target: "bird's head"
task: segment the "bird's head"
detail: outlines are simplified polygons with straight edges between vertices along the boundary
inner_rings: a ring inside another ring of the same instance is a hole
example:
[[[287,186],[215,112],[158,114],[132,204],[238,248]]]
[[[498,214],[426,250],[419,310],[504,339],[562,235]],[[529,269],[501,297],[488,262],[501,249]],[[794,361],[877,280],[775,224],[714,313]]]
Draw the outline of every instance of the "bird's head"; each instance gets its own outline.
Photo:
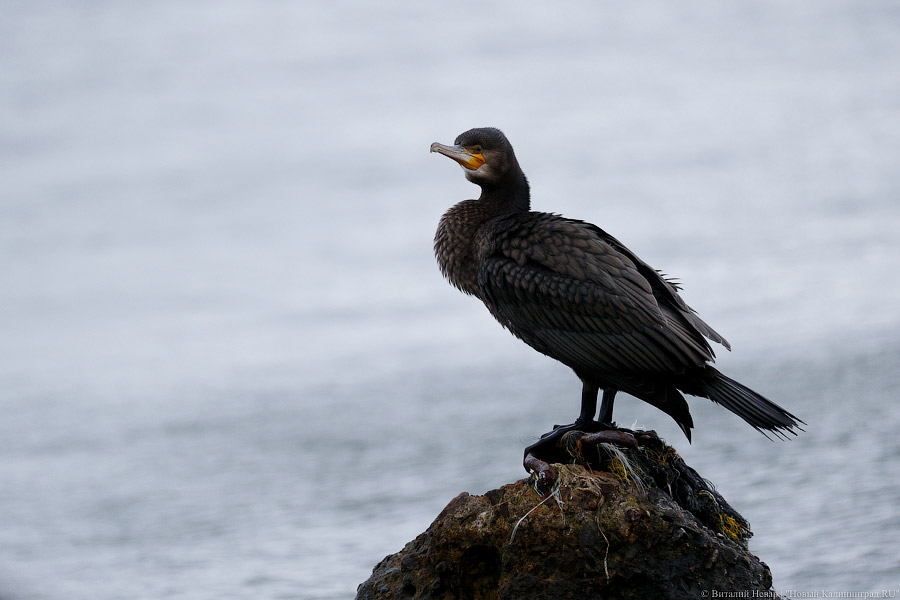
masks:
[[[483,187],[490,187],[498,184],[506,178],[508,174],[520,171],[512,146],[502,132],[495,128],[475,128],[460,134],[456,139],[453,146],[449,146],[435,142],[430,147],[430,152],[437,152],[453,159],[461,165],[468,180]]]

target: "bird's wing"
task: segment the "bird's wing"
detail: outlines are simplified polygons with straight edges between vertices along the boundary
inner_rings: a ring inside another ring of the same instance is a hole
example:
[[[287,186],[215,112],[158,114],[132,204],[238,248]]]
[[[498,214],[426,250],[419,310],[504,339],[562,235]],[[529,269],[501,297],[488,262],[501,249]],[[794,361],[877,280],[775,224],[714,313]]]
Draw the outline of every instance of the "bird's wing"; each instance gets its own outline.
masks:
[[[548,215],[523,222],[499,226],[489,235],[492,241],[480,264],[478,281],[484,301],[502,324],[538,350],[560,360],[574,369],[590,373],[652,374],[679,373],[688,367],[701,365],[712,359],[712,353],[703,337],[668,306],[658,302],[651,284],[631,258],[612,245],[589,224]]]
[[[729,342],[698,316],[692,308],[685,303],[678,293],[680,286],[676,280],[668,278],[645,263],[619,241],[598,227],[585,223],[583,225],[588,227],[616,250],[630,259],[652,287],[655,296],[661,304],[667,304],[679,312],[682,317],[702,335],[711,340],[724,346],[728,350],[732,349]]]

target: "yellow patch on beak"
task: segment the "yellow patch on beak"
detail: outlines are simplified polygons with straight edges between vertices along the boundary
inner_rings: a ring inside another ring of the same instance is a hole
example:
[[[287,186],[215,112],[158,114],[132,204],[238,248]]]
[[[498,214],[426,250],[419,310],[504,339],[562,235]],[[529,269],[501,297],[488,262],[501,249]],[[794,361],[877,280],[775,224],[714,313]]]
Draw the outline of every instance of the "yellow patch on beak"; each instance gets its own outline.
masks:
[[[470,153],[470,157],[468,161],[462,164],[466,167],[472,170],[476,170],[482,166],[485,162],[483,154],[479,152],[480,153]]]

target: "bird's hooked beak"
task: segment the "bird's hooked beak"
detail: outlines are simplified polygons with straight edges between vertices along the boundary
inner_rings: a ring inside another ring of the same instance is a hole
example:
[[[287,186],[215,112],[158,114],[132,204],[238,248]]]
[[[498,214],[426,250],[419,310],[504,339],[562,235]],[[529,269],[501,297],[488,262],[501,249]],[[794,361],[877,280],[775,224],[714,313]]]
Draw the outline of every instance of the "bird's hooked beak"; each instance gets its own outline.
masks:
[[[474,149],[458,145],[452,146],[445,145],[435,142],[430,146],[430,152],[437,152],[451,158],[456,161],[465,168],[473,171],[478,169],[485,163],[485,159],[482,153],[474,151]]]

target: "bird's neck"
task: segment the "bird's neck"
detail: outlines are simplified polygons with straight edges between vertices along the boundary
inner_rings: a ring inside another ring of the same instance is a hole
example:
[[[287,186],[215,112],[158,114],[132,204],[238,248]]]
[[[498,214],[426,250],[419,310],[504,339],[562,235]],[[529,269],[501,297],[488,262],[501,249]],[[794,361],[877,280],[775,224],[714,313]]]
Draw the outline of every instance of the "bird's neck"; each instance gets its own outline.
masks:
[[[493,184],[482,184],[482,193],[479,201],[489,205],[492,212],[496,211],[497,216],[517,212],[526,212],[530,210],[530,189],[527,179],[520,169],[512,169],[505,177]]]

